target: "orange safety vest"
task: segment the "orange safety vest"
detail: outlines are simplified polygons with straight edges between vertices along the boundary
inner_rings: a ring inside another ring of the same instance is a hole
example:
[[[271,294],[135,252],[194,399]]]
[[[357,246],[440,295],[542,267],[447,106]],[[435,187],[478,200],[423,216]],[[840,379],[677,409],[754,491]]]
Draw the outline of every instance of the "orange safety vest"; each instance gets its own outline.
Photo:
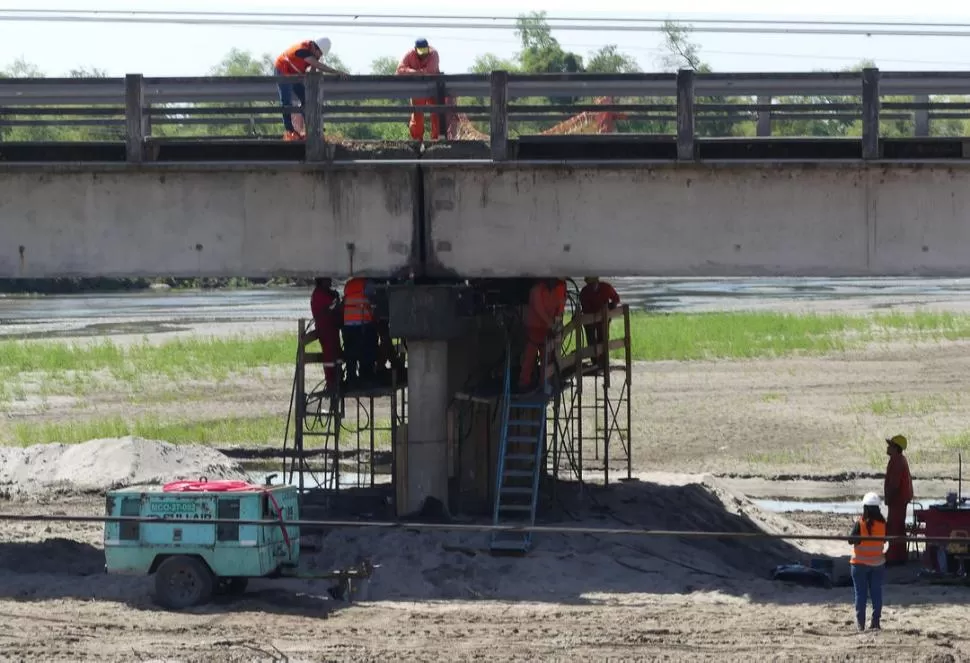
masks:
[[[859,521],[861,537],[879,537],[880,540],[861,541],[853,547],[853,552],[850,563],[854,565],[879,566],[885,563],[884,551],[886,531],[886,523],[878,521],[873,521],[871,532],[867,531],[865,520],[861,517]]]
[[[344,324],[363,324],[373,322],[373,314],[370,302],[365,293],[366,280],[362,278],[352,278],[344,285]]]
[[[276,69],[280,71],[282,75],[301,75],[307,72],[309,65],[305,60],[295,54],[300,50],[313,50],[314,43],[308,41],[303,41],[292,46],[278,56],[274,63]]]

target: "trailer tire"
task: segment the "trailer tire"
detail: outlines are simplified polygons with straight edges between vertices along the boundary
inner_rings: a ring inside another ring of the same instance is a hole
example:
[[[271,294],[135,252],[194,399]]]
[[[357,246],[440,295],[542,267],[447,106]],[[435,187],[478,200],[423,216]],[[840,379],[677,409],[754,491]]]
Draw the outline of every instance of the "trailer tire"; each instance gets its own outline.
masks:
[[[167,609],[178,610],[207,603],[211,598],[214,590],[215,578],[206,564],[197,558],[184,555],[177,555],[166,559],[160,564],[155,574],[155,599],[158,604]]]

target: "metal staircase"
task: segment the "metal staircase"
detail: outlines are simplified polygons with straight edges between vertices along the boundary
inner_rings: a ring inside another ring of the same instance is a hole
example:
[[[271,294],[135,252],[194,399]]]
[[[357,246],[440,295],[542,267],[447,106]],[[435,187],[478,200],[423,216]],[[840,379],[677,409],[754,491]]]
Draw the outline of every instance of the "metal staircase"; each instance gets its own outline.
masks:
[[[550,385],[545,372],[546,360],[541,363],[542,388],[538,393],[515,395],[511,394],[511,353],[507,351],[502,402],[502,421],[493,520],[495,526],[509,525],[532,526],[535,522],[539,490],[539,483],[546,436],[546,410],[550,394]],[[495,553],[525,554],[531,546],[532,533],[502,532],[496,531],[491,534],[490,550]],[[544,360],[549,352],[547,343]]]

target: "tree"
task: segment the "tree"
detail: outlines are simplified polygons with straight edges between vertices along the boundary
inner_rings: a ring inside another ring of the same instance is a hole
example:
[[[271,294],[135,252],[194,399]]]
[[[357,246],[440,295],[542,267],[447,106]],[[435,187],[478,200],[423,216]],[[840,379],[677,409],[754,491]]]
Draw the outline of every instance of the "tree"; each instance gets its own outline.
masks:
[[[486,53],[476,57],[472,65],[469,69],[469,73],[486,74],[496,71],[518,72],[520,68],[519,63],[513,60],[502,58],[492,53]]]
[[[641,70],[635,58],[620,52],[617,46],[611,44],[603,47],[589,55],[586,66],[586,71],[593,73],[636,73]]]
[[[564,51],[556,38],[552,36],[551,29],[546,20],[546,12],[533,12],[519,16],[516,22],[516,35],[520,40],[523,49],[518,56],[522,71],[530,73],[572,73],[584,71],[581,55]]]
[[[392,56],[380,56],[372,61],[371,66],[371,74],[386,76],[395,74],[399,63],[398,59],[397,59]]]
[[[250,52],[235,48],[232,48],[221,61],[209,70],[209,75],[214,76],[271,76],[274,72],[274,64],[272,56],[267,54],[257,57]]]
[[[661,59],[664,68],[668,70],[690,69],[702,73],[710,72],[711,68],[700,59],[699,46],[690,40],[690,27],[666,20],[661,28],[664,36],[664,42],[663,46],[666,52]]]

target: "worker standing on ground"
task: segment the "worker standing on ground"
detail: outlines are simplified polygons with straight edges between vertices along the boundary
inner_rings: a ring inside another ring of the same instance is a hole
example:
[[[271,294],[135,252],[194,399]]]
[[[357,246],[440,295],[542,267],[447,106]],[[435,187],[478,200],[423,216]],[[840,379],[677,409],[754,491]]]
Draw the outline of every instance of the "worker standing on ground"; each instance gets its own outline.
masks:
[[[430,47],[427,40],[422,38],[415,41],[415,47],[404,55],[396,71],[397,75],[437,75],[441,73],[439,67],[439,56],[437,50]],[[413,140],[422,141],[424,137],[424,113],[412,112],[409,124],[410,134]],[[431,113],[431,140],[438,140],[440,131],[438,113]],[[413,106],[435,105],[435,98],[413,98],[411,102]]]
[[[332,279],[317,277],[315,281],[315,288],[311,295],[310,306],[318,339],[321,346],[324,363],[334,365],[325,365],[324,370],[327,391],[337,391],[340,381],[340,372],[337,363],[341,356],[340,333],[342,318],[342,310],[338,292],[332,288]]]
[[[276,58],[274,65],[275,76],[302,77],[311,69],[324,73],[346,77],[347,74],[326,65],[322,61],[329,53],[331,46],[330,38],[322,37],[312,41],[302,41],[290,47]],[[284,129],[284,140],[298,140],[304,137],[294,128],[292,113],[285,109],[293,104],[293,96],[297,96],[303,108],[307,106],[305,86],[302,82],[278,83],[280,103],[284,109],[282,113]]]
[[[906,532],[906,515],[908,506],[914,495],[912,479],[907,459],[903,454],[908,445],[907,438],[902,435],[897,435],[886,440],[889,459],[885,475],[884,494],[888,510],[887,526],[888,536],[904,536]],[[907,543],[894,541],[889,544],[887,555],[887,565],[901,565],[907,562]]]
[[[880,509],[880,497],[874,493],[867,493],[863,499],[863,514],[856,523],[850,535],[849,542],[853,547],[853,552],[850,562],[854,593],[857,627],[859,631],[865,630],[867,602],[871,597],[872,607],[872,618],[870,629],[879,631],[883,599],[882,591],[885,572],[885,559],[884,551],[887,526]],[[865,542],[864,537],[875,537]]]
[[[367,279],[355,277],[347,281],[344,288],[343,318],[347,375],[348,382],[356,380],[367,381],[373,379],[376,365],[377,336],[371,299],[374,289]]]
[[[538,360],[539,366],[548,340],[555,332],[565,310],[566,296],[566,288],[565,281],[553,278],[537,281],[530,290],[529,301],[525,317],[526,345],[521,361],[520,374],[518,384],[520,391],[526,391],[531,386]],[[540,376],[539,384],[543,382]]]
[[[597,277],[585,277],[585,287],[581,291],[579,297],[581,308],[583,314],[599,314],[606,310],[614,310],[619,304],[621,299],[611,284],[602,281]],[[588,346],[594,346],[604,340],[608,342],[609,338],[601,339],[603,328],[601,322],[584,326]]]

